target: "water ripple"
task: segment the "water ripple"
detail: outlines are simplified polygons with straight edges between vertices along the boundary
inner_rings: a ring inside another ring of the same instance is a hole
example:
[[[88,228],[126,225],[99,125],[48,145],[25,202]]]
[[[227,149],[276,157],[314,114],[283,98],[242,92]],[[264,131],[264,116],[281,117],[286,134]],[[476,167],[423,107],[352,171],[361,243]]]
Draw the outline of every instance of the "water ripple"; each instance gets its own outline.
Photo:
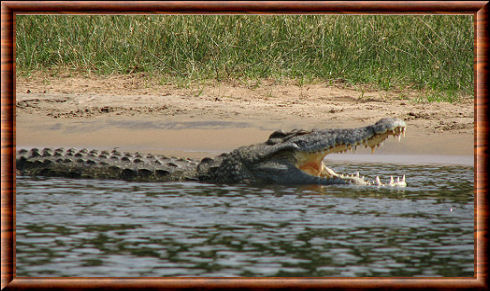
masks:
[[[341,172],[361,171],[362,175],[387,179],[392,174],[406,174],[409,187],[402,189],[348,186],[308,187],[254,187],[239,185],[232,186],[195,183],[133,183],[120,181],[17,177],[17,237],[17,276],[473,276],[474,251],[473,222],[473,168],[448,166],[346,165],[339,165],[334,168]]]

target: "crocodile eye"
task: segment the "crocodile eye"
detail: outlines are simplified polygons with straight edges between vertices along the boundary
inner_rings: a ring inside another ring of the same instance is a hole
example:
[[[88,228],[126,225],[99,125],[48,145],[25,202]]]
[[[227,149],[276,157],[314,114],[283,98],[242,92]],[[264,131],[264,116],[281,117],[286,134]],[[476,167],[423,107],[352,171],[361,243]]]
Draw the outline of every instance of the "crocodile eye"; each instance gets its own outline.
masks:
[[[278,131],[274,131],[269,137],[269,139],[283,138],[284,137],[287,135],[284,131],[280,130],[276,130]]]

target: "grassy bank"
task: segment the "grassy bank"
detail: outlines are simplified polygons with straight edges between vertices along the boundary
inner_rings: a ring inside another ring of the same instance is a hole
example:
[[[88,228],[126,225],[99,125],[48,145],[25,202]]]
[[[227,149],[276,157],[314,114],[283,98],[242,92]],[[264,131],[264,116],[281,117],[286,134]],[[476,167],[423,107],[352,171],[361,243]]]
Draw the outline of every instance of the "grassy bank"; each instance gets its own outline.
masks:
[[[301,82],[343,80],[353,85],[368,84],[381,89],[391,89],[395,87],[407,87],[427,90],[438,96],[444,96],[450,100],[456,96],[473,94],[473,29],[471,16],[350,16],[336,15],[314,16],[30,16],[17,16],[17,71],[22,74],[40,70],[63,69],[104,74],[146,72],[160,77],[164,80],[243,79],[295,79]]]

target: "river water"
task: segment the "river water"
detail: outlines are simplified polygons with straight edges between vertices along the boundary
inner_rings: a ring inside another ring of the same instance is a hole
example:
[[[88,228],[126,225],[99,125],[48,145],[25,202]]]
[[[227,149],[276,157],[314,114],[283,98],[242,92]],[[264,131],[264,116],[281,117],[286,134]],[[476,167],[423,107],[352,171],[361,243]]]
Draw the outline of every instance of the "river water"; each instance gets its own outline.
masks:
[[[363,164],[359,165],[337,164],[332,167],[338,172],[359,172],[372,178],[378,175],[385,181],[393,174],[407,176],[408,188],[390,188],[369,186],[287,187],[283,186],[253,187],[242,185],[220,185],[196,183],[139,183],[104,180],[90,180],[17,176],[16,195],[16,263],[17,276],[138,276],[145,277],[176,276],[243,276],[252,277],[275,276],[293,277],[410,276],[474,276],[474,180],[473,167],[463,166]]]

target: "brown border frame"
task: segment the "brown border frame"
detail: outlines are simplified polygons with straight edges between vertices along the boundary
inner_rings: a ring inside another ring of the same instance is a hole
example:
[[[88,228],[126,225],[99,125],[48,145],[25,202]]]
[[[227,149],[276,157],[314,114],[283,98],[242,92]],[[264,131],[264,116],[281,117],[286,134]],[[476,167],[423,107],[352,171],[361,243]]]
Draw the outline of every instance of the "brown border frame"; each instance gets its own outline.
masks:
[[[1,3],[1,177],[1,288],[11,290],[36,289],[72,289],[103,288],[124,289],[199,288],[327,288],[340,288],[345,289],[387,287],[404,289],[421,288],[467,288],[488,289],[488,258],[486,257],[488,228],[487,174],[486,170],[488,154],[488,118],[486,112],[488,108],[488,1],[346,1],[313,2],[285,1],[276,2],[268,1],[253,2],[247,1],[213,1],[205,2],[193,1],[171,2],[38,2],[24,2],[7,1]],[[26,14],[45,14],[50,13],[85,14],[92,13],[115,14],[300,14],[324,14],[333,13],[356,14],[466,14],[474,16],[474,37],[475,117],[474,140],[475,182],[475,276],[467,278],[261,278],[33,278],[15,277],[15,171],[14,167],[15,143],[15,115],[14,111],[15,93],[15,17],[17,13]]]

